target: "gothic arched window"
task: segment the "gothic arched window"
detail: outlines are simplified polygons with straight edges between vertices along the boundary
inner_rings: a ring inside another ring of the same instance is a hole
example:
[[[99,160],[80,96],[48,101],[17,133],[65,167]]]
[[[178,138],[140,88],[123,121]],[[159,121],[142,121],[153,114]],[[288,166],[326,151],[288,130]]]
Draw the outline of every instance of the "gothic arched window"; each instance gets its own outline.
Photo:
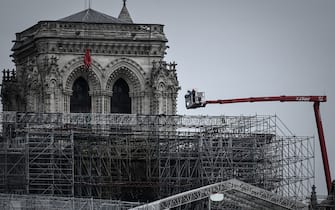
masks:
[[[129,87],[125,80],[124,80],[120,78],[115,83],[113,87],[113,95],[111,99],[111,113],[123,113],[130,114],[131,112],[131,99],[129,96]]]
[[[70,101],[70,112],[73,113],[87,113],[91,112],[91,98],[89,94],[89,86],[87,82],[84,78],[80,77],[77,79],[76,79],[72,87],[72,95]]]

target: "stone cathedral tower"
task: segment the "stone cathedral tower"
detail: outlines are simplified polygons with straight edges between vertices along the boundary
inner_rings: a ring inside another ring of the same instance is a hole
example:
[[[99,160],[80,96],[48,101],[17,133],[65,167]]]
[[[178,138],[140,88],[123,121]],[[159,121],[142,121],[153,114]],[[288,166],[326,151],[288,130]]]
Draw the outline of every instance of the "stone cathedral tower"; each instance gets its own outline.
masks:
[[[133,22],[124,1],[122,10],[117,18],[101,13],[90,8],[86,10],[55,21],[40,21],[35,25],[17,34],[14,46],[12,56],[16,66],[16,70],[10,71],[5,69],[3,77],[2,97],[4,111],[59,113],[106,113],[161,114],[172,115],[176,114],[176,100],[179,87],[176,72],[176,64],[164,62],[164,57],[167,47],[167,39],[164,33],[163,25],[157,24],[138,24]]]

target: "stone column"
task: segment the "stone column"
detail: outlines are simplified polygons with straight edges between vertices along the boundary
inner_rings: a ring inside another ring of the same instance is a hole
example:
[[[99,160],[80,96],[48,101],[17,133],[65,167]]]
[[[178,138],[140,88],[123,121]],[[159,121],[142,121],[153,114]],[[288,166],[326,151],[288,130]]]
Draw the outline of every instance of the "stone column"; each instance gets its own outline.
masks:
[[[102,96],[103,104],[103,113],[107,113],[107,114],[111,112],[110,105],[111,107],[111,98],[113,94],[113,92],[111,91],[108,91],[104,92]]]
[[[70,99],[72,94],[72,90],[64,90],[64,113],[70,113]]]
[[[56,95],[56,81],[52,80],[50,83],[50,85],[49,90],[47,94],[51,95],[49,97],[49,107],[47,107],[48,111],[52,113],[55,113],[57,111],[56,106],[55,93]]]
[[[151,92],[146,92],[144,91],[143,93],[142,104],[143,102],[142,107],[143,114],[151,114],[151,109],[150,109],[152,105],[151,102],[150,98],[151,94]]]
[[[145,92],[130,92],[129,95],[131,99],[132,113],[135,114],[142,114],[144,113],[143,106],[142,102],[145,94],[143,93]]]

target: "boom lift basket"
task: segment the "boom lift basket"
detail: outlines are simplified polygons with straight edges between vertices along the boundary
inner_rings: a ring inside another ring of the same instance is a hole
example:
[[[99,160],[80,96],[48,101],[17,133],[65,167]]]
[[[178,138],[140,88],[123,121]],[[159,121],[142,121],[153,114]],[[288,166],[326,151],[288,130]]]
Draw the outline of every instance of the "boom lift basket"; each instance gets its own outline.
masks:
[[[198,92],[193,89],[192,91],[187,91],[187,94],[185,96],[185,104],[187,109],[192,109],[200,107],[204,107],[206,105],[205,100],[205,96],[204,92]]]

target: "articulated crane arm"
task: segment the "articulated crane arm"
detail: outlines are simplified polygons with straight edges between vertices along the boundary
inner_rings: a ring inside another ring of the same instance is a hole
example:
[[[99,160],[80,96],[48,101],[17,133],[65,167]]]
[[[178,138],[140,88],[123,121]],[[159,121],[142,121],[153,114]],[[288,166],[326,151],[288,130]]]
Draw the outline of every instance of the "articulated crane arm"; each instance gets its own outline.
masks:
[[[202,107],[204,107],[208,104],[224,104],[239,103],[252,102],[250,103],[257,102],[314,102],[314,111],[315,117],[318,133],[323,163],[326,182],[328,193],[330,192],[331,188],[331,177],[327,152],[324,135],[320,112],[320,102],[326,102],[328,97],[324,96],[279,96],[261,97],[239,98],[234,99],[214,100],[204,100],[204,92],[197,92],[194,90],[188,92],[185,96],[186,108],[191,109]]]

